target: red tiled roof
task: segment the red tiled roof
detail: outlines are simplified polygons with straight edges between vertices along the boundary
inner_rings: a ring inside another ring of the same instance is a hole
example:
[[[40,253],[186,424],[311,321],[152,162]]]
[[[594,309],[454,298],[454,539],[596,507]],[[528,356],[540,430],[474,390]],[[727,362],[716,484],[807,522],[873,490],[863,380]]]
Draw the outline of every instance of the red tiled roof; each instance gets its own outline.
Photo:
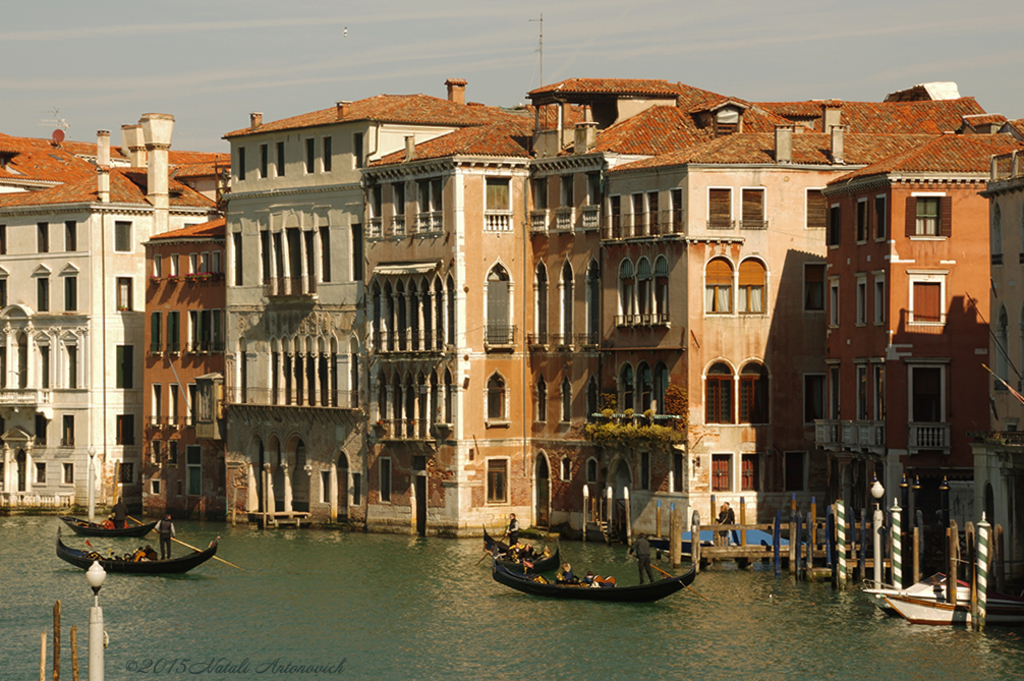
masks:
[[[167,240],[200,239],[205,238],[223,238],[225,234],[226,219],[222,217],[203,223],[189,226],[184,228],[163,233],[151,237],[150,241]]]
[[[713,97],[713,93],[679,83],[674,83],[661,79],[588,78],[572,78],[540,87],[526,93],[532,98],[553,94],[567,93],[580,94],[600,94],[639,95],[672,97],[693,92],[700,92]]]
[[[95,167],[89,162],[79,158],[69,151],[67,142],[56,148],[48,139],[16,137],[0,134],[0,155],[11,157],[5,168],[0,168],[0,180],[26,181],[64,182],[94,175]]]
[[[40,191],[9,193],[0,193],[0,208],[14,206],[52,205],[76,203],[91,203],[97,201],[98,184],[95,169],[87,178],[79,179]],[[111,168],[110,173],[110,203],[125,204],[143,204],[148,206],[146,170],[141,168]],[[169,202],[170,206],[193,207],[215,207],[214,202],[182,183],[170,179],[168,187],[169,191]]]
[[[928,101],[890,102],[857,102],[832,100],[828,102],[841,108],[841,123],[851,133],[905,134],[952,132],[960,127],[963,116],[986,113],[972,96],[957,99]],[[754,105],[796,122],[811,122],[816,130],[821,130],[822,105],[825,101],[803,101],[799,102],[762,102]]]
[[[773,133],[735,133],[682,150],[657,156],[616,167],[610,172],[623,172],[633,170],[689,164],[717,164],[730,165],[775,163],[775,138]],[[860,165],[874,162],[912,148],[917,147],[935,137],[924,135],[864,135],[846,134],[844,138],[844,150],[843,157],[845,165]],[[807,132],[793,134],[792,165],[832,165],[830,134]],[[839,170],[844,166],[834,166]]]
[[[962,121],[973,126],[992,124],[1001,124],[1006,122],[1007,120],[1005,116],[1001,114],[981,114],[977,115],[968,115],[963,117]]]
[[[337,106],[263,124],[254,129],[248,127],[227,133],[224,137],[229,138],[260,133],[333,124],[343,122],[370,120],[381,122],[433,125],[460,127],[479,125],[512,118],[524,118],[522,114],[495,107],[463,105],[420,94],[412,95],[381,95],[349,103],[345,118],[339,118]]]
[[[966,135],[945,134],[937,137],[906,151],[875,162],[835,180],[832,185],[867,176],[896,173],[919,174],[944,174],[988,175],[990,169],[990,159],[992,155],[1005,154],[1015,150],[1024,149],[1024,144],[1007,134],[983,135],[974,134]]]
[[[415,145],[415,160],[450,157],[457,155],[525,158],[529,156],[529,149],[533,126],[532,120],[525,120],[521,122],[508,122],[462,129]],[[370,165],[373,167],[405,162],[405,149],[389,154]]]

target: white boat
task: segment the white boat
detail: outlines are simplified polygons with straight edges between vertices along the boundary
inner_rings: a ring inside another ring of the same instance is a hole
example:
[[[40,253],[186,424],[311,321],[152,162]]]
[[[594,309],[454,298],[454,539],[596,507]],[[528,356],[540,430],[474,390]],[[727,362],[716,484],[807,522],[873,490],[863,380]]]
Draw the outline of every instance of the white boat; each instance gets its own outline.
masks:
[[[925,598],[902,594],[892,594],[883,596],[889,606],[912,624],[947,625],[972,623],[971,603],[959,601],[955,604],[940,602],[932,598]],[[995,594],[986,601],[986,624],[1008,626],[1024,626],[1024,598],[1001,594]]]
[[[894,615],[898,614],[886,600],[886,596],[908,596],[933,602],[947,602],[946,592],[947,578],[943,573],[937,573],[905,589],[898,589],[890,587],[864,588],[863,592],[871,597],[876,606],[888,613]],[[958,579],[957,600],[969,605],[970,599],[970,586],[965,582]]]

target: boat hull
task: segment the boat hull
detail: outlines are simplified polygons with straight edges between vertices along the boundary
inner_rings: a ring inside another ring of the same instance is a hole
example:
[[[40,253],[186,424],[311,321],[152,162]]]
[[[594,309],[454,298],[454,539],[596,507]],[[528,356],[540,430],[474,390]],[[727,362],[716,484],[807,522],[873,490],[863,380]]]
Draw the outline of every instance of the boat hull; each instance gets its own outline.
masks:
[[[93,563],[98,561],[105,571],[113,573],[144,574],[182,574],[191,570],[214,557],[217,551],[218,543],[216,539],[206,550],[167,560],[153,561],[135,561],[105,558],[92,556],[88,552],[66,546],[58,534],[56,550],[57,556],[66,562],[83,569],[88,569]]]
[[[537,596],[560,599],[642,603],[660,600],[685,588],[694,580],[696,573],[695,565],[682,576],[668,578],[644,585],[607,587],[573,586],[536,582],[532,577],[512,572],[496,563],[493,568],[493,577],[495,581],[518,591]]]
[[[69,516],[61,516],[60,519],[73,531],[80,536],[99,537],[142,537],[151,532],[159,521],[123,528],[110,529]]]
[[[537,574],[557,570],[560,566],[560,549],[556,549],[555,553],[547,558],[537,560],[533,561],[531,566],[526,566],[521,562],[512,561],[499,559],[497,562],[510,571],[522,574]],[[491,554],[496,547],[503,551],[508,549],[508,546],[492,538],[484,528],[484,550]]]

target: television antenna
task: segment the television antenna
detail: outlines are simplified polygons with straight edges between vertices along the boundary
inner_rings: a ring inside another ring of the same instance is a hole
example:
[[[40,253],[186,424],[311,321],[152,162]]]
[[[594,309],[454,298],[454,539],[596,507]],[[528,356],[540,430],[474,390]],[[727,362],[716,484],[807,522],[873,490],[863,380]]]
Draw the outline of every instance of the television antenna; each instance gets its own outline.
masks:
[[[70,126],[64,118],[60,116],[60,108],[54,107],[52,111],[52,118],[41,119],[38,125],[51,125],[55,127],[51,137],[54,142],[59,145],[65,138],[65,132]]]
[[[539,47],[538,51],[540,56],[540,67],[539,71],[540,79],[540,84],[542,87],[544,83],[543,72],[543,15],[541,12],[539,19],[532,19],[528,20],[531,22],[539,21]]]

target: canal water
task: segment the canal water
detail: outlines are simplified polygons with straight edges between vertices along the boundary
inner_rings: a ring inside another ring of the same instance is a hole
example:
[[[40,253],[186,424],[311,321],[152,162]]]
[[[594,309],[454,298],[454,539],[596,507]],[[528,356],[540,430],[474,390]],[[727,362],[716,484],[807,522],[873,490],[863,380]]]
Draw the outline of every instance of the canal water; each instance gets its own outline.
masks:
[[[827,679],[1021,679],[1024,675],[1024,630],[990,628],[986,632],[913,626],[881,614],[855,587],[838,593],[827,584],[796,582],[787,572],[777,578],[768,564],[739,572],[727,565],[700,573],[691,588],[654,604],[619,604],[545,600],[510,590],[493,581],[478,540],[428,539],[301,529],[261,531],[221,524],[177,521],[178,539],[203,548],[219,534],[220,557],[246,569],[242,571],[213,560],[182,576],[109,575],[99,597],[110,642],[105,654],[106,679],[418,679],[445,681],[495,679]],[[56,558],[54,547],[59,520],[53,517],[1,517],[0,680],[37,680],[41,631],[52,637],[52,606],[58,598],[62,604],[62,680],[71,680],[69,630],[78,624],[81,679],[87,679],[89,609],[93,600],[83,572]],[[562,552],[577,572],[591,570],[630,585],[639,579],[624,547],[562,542]],[[96,548],[124,552],[143,543],[139,539],[90,540]],[[64,531],[67,544],[80,548],[85,540]],[[188,550],[175,544],[175,555]]]

